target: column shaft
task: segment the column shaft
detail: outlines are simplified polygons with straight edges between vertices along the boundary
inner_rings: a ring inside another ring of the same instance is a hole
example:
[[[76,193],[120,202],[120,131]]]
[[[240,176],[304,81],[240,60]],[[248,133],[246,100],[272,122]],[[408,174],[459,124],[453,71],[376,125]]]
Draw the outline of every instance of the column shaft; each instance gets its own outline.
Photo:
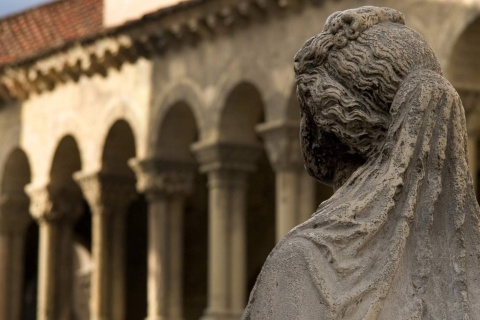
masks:
[[[208,174],[209,199],[209,253],[208,263],[208,305],[202,320],[226,320],[239,319],[245,305],[246,295],[246,237],[245,233],[246,187],[246,179],[248,172],[255,171],[255,164],[261,150],[257,144],[243,145],[231,143],[223,143],[200,142],[191,147],[201,165],[200,170]]]
[[[24,254],[24,233],[12,233],[2,232],[0,235],[0,320],[20,320],[22,301],[23,274],[24,266],[23,262]]]
[[[28,209],[28,199],[23,192],[18,193],[5,193],[0,196],[0,320],[20,320],[23,295],[24,267],[25,243],[26,229],[31,222],[31,218]]]
[[[74,188],[56,186],[49,184],[39,188],[32,185],[27,186],[27,191],[30,196],[30,214],[37,219],[39,226],[39,252],[38,275],[37,320],[70,320],[73,315],[73,234],[72,227],[74,222],[81,213],[82,209],[79,191]]]
[[[94,268],[92,272],[91,295],[91,316],[93,320],[109,320],[124,319],[124,310],[125,300],[124,296],[125,288],[125,284],[124,280],[125,276],[124,250],[125,244],[125,229],[124,212],[106,212],[108,209],[99,207],[93,214],[92,226],[93,228],[92,236]]]
[[[91,282],[90,315],[92,320],[123,320],[125,315],[125,218],[130,204],[136,196],[133,177],[100,172],[90,173],[78,172],[73,176],[79,184],[90,206],[92,213],[92,249],[94,267],[92,271]]]
[[[211,171],[209,175],[210,200],[209,235],[209,292],[208,307],[204,319],[239,319],[245,306],[246,294],[246,224],[245,220],[246,196],[245,172],[225,171]]]
[[[168,230],[167,226],[168,206],[167,200],[165,196],[158,196],[153,200],[149,200],[148,235],[149,242],[148,245],[148,320],[164,319],[167,315],[166,302],[168,291],[166,287],[167,281],[166,258],[167,248],[165,240],[167,236]]]
[[[229,224],[230,231],[229,233],[231,246],[230,250],[230,257],[229,262],[231,266],[231,270],[229,270],[230,280],[229,295],[231,299],[231,313],[239,319],[246,304],[246,283],[247,279],[246,272],[246,264],[247,260],[246,251],[246,216],[245,212],[246,208],[246,194],[245,185],[233,185],[231,190],[232,194],[232,201],[231,212],[229,213],[231,220]]]
[[[276,238],[277,242],[297,224],[301,209],[299,204],[300,180],[299,172],[291,170],[276,171]]]
[[[120,320],[125,319],[125,309],[126,301],[125,296],[126,264],[126,259],[125,255],[126,245],[125,235],[127,207],[124,207],[114,213],[111,217],[113,229],[111,229],[109,248],[111,248],[111,256],[110,256],[112,268],[110,271],[110,275],[108,280],[112,288],[113,293],[111,306],[112,310],[113,320],[121,319]]]
[[[223,184],[220,176],[221,172],[214,171],[209,173],[209,244],[208,301],[208,308],[205,314],[215,319],[216,315],[222,316],[226,314],[228,310],[228,290],[229,278],[228,274],[229,260],[229,254],[228,250],[230,245],[228,242],[229,234],[228,236],[229,225],[228,216],[232,208],[231,199],[231,193],[228,187]]]
[[[41,221],[39,230],[40,234],[39,253],[39,258],[37,312],[37,316],[38,320],[70,320],[72,313],[72,271],[73,267],[72,254],[72,236],[71,225],[59,222]]]
[[[301,170],[300,175],[301,175],[300,192],[299,198],[300,206],[300,215],[299,220],[297,224],[302,223],[310,218],[315,211],[318,205],[316,202],[316,182],[305,170]]]
[[[141,161],[135,160],[129,162],[137,175],[137,187],[140,192],[144,192],[147,196],[149,216],[148,227],[148,315],[147,320],[183,320],[183,221],[185,197],[192,189],[194,168],[192,162],[181,162],[164,159],[145,159]]]
[[[58,274],[56,269],[57,265],[56,261],[57,253],[54,249],[55,242],[58,242],[58,225],[42,222],[39,227],[39,253],[38,276],[37,316],[38,320],[48,320],[52,319],[56,316],[55,307],[55,296],[59,294],[55,292],[55,276]]]
[[[91,277],[91,298],[90,302],[91,306],[92,319],[109,319],[111,316],[111,304],[112,294],[107,275],[110,274],[111,268],[110,263],[111,259],[109,249],[109,238],[112,234],[111,230],[113,226],[109,222],[107,215],[100,212],[92,212],[92,246],[93,244],[92,253],[94,265]]]
[[[169,320],[179,320],[183,319],[183,230],[184,208],[185,198],[181,195],[171,196],[170,225],[170,237],[169,260],[170,264],[169,271],[170,271],[169,278],[170,283],[169,298]]]
[[[183,311],[182,307],[183,299],[183,283],[182,279],[183,259],[183,222],[184,200],[183,196],[179,195],[170,196],[168,195],[157,195],[149,197],[149,237],[148,260],[148,320],[164,319],[173,320],[179,320],[183,319]]]

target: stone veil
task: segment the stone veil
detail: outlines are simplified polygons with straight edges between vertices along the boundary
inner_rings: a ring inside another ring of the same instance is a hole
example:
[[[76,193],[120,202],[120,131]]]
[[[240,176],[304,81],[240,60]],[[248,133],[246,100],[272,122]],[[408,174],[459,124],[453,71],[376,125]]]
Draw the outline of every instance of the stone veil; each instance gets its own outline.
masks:
[[[480,243],[479,210],[467,164],[465,116],[461,101],[456,91],[442,75],[439,64],[432,50],[422,36],[404,25],[403,15],[392,8],[362,7],[332,14],[321,33],[309,40],[295,57],[297,92],[301,107],[301,140],[307,171],[321,182],[332,185],[338,189],[330,199],[322,203],[309,220],[290,231],[271,252],[256,282],[243,317],[251,320],[280,319],[371,319],[394,320],[419,319],[480,319]]]

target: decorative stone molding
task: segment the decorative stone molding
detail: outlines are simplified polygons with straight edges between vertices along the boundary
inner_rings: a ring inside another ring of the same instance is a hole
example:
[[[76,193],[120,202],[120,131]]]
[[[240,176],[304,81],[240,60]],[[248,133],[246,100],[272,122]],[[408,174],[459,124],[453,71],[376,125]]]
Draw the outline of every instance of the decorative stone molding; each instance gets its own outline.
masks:
[[[112,213],[128,207],[128,206],[137,196],[135,189],[135,180],[131,177],[109,174],[101,172],[93,173],[88,173],[78,172],[74,174],[74,179],[77,181],[81,188],[85,197],[92,208],[92,212]]]
[[[200,164],[200,172],[206,172],[220,170],[255,171],[256,167],[256,162],[261,153],[261,145],[248,145],[225,142],[208,143],[202,142],[198,142],[192,146],[192,151]]]
[[[299,132],[300,124],[296,121],[277,121],[275,122],[270,122],[257,125],[256,130],[263,138],[269,159],[275,171],[292,170],[303,170],[303,164],[304,164],[300,145]]]
[[[69,222],[74,222],[79,217],[82,212],[81,196],[77,190],[70,189],[53,186],[49,184],[48,186],[37,187],[30,185],[27,186],[26,191],[30,198],[30,213],[38,222],[58,222],[62,221]]]
[[[137,191],[148,194],[189,194],[192,190],[195,171],[194,163],[188,162],[182,162],[160,159],[146,159],[144,160],[130,159],[129,164],[137,175]]]
[[[53,89],[58,84],[71,81],[77,82],[83,74],[90,77],[96,74],[107,76],[109,69],[120,69],[123,64],[135,62],[139,58],[149,58],[183,46],[193,45],[203,39],[208,39],[245,26],[250,23],[264,21],[267,16],[295,10],[309,2],[314,4],[320,0],[226,0],[198,1],[185,2],[173,7],[148,14],[142,18],[108,30],[84,39],[76,40],[24,60],[0,66],[0,100],[25,99],[32,93],[39,93]]]
[[[29,213],[29,201],[28,197],[24,194],[20,193],[8,193],[0,196],[0,232],[9,232],[14,233],[19,232],[23,232],[27,227],[32,220]]]

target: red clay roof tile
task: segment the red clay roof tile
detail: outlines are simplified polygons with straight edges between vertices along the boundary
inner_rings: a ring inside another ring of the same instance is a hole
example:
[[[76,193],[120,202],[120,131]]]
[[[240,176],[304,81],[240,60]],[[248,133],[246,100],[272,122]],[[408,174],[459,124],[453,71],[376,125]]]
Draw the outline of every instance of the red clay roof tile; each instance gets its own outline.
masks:
[[[4,18],[0,20],[0,64],[4,64],[16,61],[21,60],[70,41],[97,33],[103,29],[103,0],[60,0],[49,4],[31,9],[21,13]]]

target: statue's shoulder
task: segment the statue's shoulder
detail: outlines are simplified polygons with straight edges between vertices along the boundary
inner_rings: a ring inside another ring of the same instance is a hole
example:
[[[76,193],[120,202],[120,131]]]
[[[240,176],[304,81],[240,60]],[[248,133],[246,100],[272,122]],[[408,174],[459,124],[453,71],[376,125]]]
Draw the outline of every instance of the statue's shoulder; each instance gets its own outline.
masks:
[[[428,69],[421,69],[413,72],[405,79],[397,92],[390,111],[393,113],[402,108],[402,105],[406,103],[430,103],[433,101],[437,101],[437,103],[452,103],[450,102],[460,103],[460,98],[456,90],[450,82],[439,73]]]
[[[314,244],[308,240],[290,233],[281,240],[269,256],[258,278],[250,296],[249,302],[244,314],[244,320],[262,320],[267,319],[284,320],[317,319],[319,314],[324,314],[328,312],[327,304],[319,294],[318,284],[311,280],[316,277],[312,272],[312,255],[317,251]]]
[[[280,265],[284,268],[290,268],[298,271],[299,267],[305,264],[311,254],[317,249],[314,243],[301,235],[294,233],[290,233],[285,236],[277,245],[268,257],[268,264],[277,267]]]
[[[404,84],[399,91],[408,87],[415,86],[426,87],[443,91],[454,93],[456,93],[456,91],[452,84],[442,75],[435,71],[427,69],[420,69],[413,72],[405,79]]]

